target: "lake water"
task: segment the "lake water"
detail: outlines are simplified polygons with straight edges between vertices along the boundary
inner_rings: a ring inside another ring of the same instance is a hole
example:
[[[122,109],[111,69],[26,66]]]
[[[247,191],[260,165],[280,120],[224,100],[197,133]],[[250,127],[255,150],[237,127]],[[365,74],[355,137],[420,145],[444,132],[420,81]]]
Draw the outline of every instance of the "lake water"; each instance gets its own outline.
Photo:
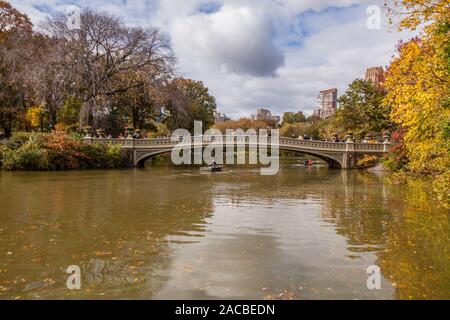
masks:
[[[0,299],[309,299],[450,299],[450,231],[449,212],[431,200],[421,182],[411,186],[386,184],[380,174],[333,170],[321,166],[305,168],[299,159],[284,160],[277,176],[261,176],[257,168],[231,167],[220,173],[208,173],[195,168],[176,168],[165,165],[153,165],[141,170],[93,171],[36,173],[26,172],[0,172]],[[82,271],[81,290],[68,290],[66,268],[72,265],[78,265]],[[366,268],[375,264],[381,268],[381,289],[369,290],[366,283],[369,276]]]

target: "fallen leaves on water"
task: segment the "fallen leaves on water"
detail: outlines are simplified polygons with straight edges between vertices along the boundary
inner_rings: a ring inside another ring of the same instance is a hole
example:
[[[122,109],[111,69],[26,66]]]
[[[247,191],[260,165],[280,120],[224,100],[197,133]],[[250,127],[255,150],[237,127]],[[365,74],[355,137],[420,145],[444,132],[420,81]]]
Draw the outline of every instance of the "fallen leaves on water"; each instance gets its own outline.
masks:
[[[263,295],[263,300],[293,300],[297,298],[297,294],[294,292],[287,290],[283,290],[283,291],[277,294],[271,293],[264,296]]]
[[[287,290],[285,290],[279,294],[278,297],[279,298],[283,300],[291,300],[295,299],[296,295],[294,292],[291,292]]]
[[[97,251],[96,250],[95,255],[100,257],[103,256],[107,256],[112,255],[112,252],[107,251],[109,252]]]
[[[188,273],[192,273],[194,271],[192,266],[189,266],[189,265],[185,267],[184,270],[184,271]]]
[[[23,289],[24,292],[36,290],[40,290],[50,286],[56,283],[56,281],[51,278],[45,278],[47,279],[36,281],[34,281],[26,284],[24,291]]]

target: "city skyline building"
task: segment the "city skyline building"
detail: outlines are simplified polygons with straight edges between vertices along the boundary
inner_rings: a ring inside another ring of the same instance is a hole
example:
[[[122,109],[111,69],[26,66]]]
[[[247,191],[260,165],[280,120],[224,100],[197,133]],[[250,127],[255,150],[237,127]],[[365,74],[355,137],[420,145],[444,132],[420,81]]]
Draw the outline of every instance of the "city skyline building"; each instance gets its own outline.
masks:
[[[380,88],[385,80],[385,75],[384,71],[382,67],[371,67],[366,70],[365,76],[365,80],[367,81],[371,81],[376,87]]]
[[[262,108],[258,109],[256,114],[254,114],[251,116],[252,120],[257,121],[272,121],[278,123],[281,121],[281,117],[279,116],[272,115],[272,113],[270,110]]]
[[[320,91],[318,98],[318,103],[317,108],[313,111],[313,115],[317,116],[323,119],[325,119],[331,116],[336,112],[337,108],[337,98],[338,90],[335,88],[334,88],[326,90]]]
[[[220,112],[215,111],[217,112],[214,112],[214,120],[215,124],[222,123],[226,122],[231,120],[232,119],[225,114]]]

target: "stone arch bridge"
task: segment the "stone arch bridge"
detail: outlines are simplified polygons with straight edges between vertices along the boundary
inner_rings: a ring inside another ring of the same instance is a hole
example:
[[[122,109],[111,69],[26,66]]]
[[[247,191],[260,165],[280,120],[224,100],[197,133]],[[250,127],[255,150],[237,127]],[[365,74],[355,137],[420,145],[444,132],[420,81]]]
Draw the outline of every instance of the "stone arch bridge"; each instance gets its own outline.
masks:
[[[279,150],[293,151],[317,157],[327,162],[330,168],[351,169],[355,167],[357,160],[361,158],[365,155],[376,155],[381,156],[388,152],[390,146],[389,142],[373,144],[365,143],[355,143],[351,141],[339,143],[279,137]],[[175,142],[170,138],[144,139],[119,139],[95,138],[85,137],[84,142],[93,144],[95,143],[106,144],[121,145],[123,154],[128,160],[131,166],[138,167],[142,167],[147,159],[162,154],[171,152],[174,148],[179,147],[179,142]],[[210,145],[211,141],[207,139],[202,139],[202,147]],[[223,141],[230,138],[236,143],[237,136],[231,137],[224,137]],[[266,146],[270,151],[270,142]]]

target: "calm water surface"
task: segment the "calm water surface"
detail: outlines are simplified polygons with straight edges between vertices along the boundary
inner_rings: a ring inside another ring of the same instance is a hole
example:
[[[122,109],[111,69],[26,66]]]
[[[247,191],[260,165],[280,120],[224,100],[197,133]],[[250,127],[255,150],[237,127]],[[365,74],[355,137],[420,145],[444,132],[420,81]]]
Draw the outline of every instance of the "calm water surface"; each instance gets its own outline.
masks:
[[[393,299],[450,298],[450,230],[449,213],[430,200],[422,185],[408,187],[387,185],[379,175],[349,171],[329,170],[325,167],[305,168],[292,160],[284,163],[278,176],[260,176],[258,169],[230,168],[222,173],[210,174],[195,168],[176,168],[165,166],[151,166],[141,170],[46,173],[0,173],[0,299],[220,299]],[[71,265],[79,265],[83,274],[81,291],[71,291],[66,288],[66,268]],[[366,268],[374,263],[382,269],[381,290],[368,290]]]

